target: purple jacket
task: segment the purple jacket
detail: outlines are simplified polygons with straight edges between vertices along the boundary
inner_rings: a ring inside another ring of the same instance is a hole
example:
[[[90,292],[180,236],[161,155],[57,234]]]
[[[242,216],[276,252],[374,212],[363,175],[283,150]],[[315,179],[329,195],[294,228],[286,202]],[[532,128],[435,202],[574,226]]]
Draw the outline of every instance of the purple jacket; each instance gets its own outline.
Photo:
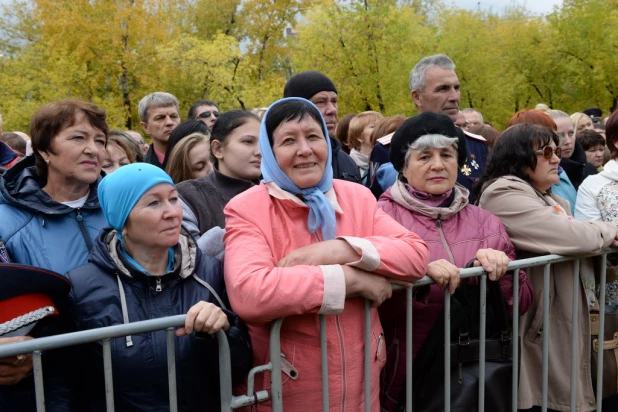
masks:
[[[515,260],[515,250],[502,223],[496,216],[481,208],[468,204],[468,190],[457,184],[454,188],[454,197],[450,207],[442,208],[425,205],[409,194],[404,184],[398,180],[395,185],[386,191],[379,199],[378,206],[398,222],[424,240],[430,249],[430,261],[445,259],[462,268],[474,258],[478,250],[488,248],[504,251],[511,260]],[[379,308],[380,318],[383,325],[387,347],[387,362],[383,372],[381,385],[382,393],[382,407],[388,410],[395,410],[402,389],[405,383],[405,294],[400,292],[395,294]],[[417,290],[413,306],[413,358],[416,356],[432,329],[442,308],[445,293],[432,284],[429,288]],[[526,312],[533,300],[533,288],[524,271],[519,271],[519,309],[520,315]],[[499,281],[510,315],[512,310],[512,275],[510,271]]]

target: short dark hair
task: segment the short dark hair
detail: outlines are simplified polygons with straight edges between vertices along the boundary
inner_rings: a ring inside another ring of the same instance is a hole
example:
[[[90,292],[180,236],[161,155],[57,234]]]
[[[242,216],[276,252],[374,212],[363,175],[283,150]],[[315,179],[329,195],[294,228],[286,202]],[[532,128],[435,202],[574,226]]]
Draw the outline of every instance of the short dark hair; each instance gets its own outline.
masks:
[[[197,115],[196,113],[198,108],[201,106],[214,106],[219,110],[220,110],[218,105],[214,102],[210,100],[199,100],[191,106],[188,112],[187,116],[187,120],[195,120]]]
[[[15,151],[25,156],[26,152],[27,143],[22,137],[15,133],[11,132],[5,132],[0,135],[0,141],[2,141],[12,148]]]
[[[315,106],[308,102],[300,100],[289,100],[279,103],[275,103],[274,107],[269,110],[265,125],[271,148],[273,144],[273,132],[282,122],[295,120],[300,121],[308,116],[314,119],[319,124],[323,131],[325,138],[329,138],[328,131],[324,127],[324,121],[320,112]]]
[[[218,119],[216,123],[214,124],[210,140],[211,142],[215,140],[220,141],[223,148],[226,144],[226,138],[237,128],[245,125],[250,118],[260,122],[260,118],[254,113],[244,110],[232,110],[222,114]],[[211,160],[214,166],[218,168],[218,159],[216,158],[211,149]]]
[[[605,123],[606,141],[607,146],[610,150],[612,160],[618,158],[618,149],[615,144],[614,140],[618,140],[618,110],[615,110],[609,117]]]
[[[165,158],[162,166],[165,171],[172,149],[184,138],[194,133],[200,133],[210,137],[210,131],[207,125],[200,121],[192,120],[185,120],[176,126],[169,137],[166,149]]]
[[[605,147],[605,140],[601,134],[594,130],[586,129],[578,133],[576,137],[576,141],[579,142],[585,151],[589,149],[594,146],[600,145]]]
[[[44,105],[35,114],[31,119],[30,128],[30,133],[36,165],[36,169],[42,184],[46,184],[47,180],[47,165],[40,153],[45,152],[54,153],[52,146],[53,139],[63,130],[74,125],[79,115],[83,115],[90,125],[104,133],[107,139],[108,131],[108,127],[106,121],[106,111],[91,103],[73,99],[69,99]]]
[[[487,160],[484,173],[474,186],[474,191],[479,199],[484,185],[488,182],[507,175],[513,175],[527,182],[531,181],[526,170],[535,170],[537,163],[537,150],[553,142],[558,146],[559,142],[558,135],[549,128],[535,124],[520,123],[507,128],[496,140]]]

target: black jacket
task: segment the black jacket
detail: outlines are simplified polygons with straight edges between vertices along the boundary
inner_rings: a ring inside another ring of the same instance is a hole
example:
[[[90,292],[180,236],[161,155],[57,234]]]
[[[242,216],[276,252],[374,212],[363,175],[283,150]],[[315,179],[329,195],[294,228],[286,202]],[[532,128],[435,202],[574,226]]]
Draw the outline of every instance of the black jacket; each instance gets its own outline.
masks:
[[[127,314],[130,322],[183,314],[202,299],[220,306],[216,297],[193,277],[196,276],[209,284],[229,309],[221,264],[216,259],[202,255],[192,238],[182,234],[175,255],[175,270],[161,277],[148,276],[136,270],[122,257],[114,231],[108,228],[103,230],[97,239],[89,263],[71,271],[67,275],[74,285],[70,296],[72,304],[68,309],[76,330],[85,330],[123,324],[123,312]],[[169,411],[168,379],[165,331],[131,335],[132,346],[128,346],[126,337],[113,339],[111,343],[115,406],[118,411]],[[175,342],[178,406],[180,411],[220,411],[218,348],[216,337],[208,335],[194,335],[173,338]],[[105,411],[105,391],[101,342],[76,348],[66,366],[73,365],[71,391],[58,391],[60,398],[51,400],[48,410]],[[229,310],[225,310],[231,326],[227,334],[231,351],[232,371],[237,380],[245,377],[252,364],[252,356],[247,328],[241,320]],[[122,309],[119,281],[126,297],[126,311]],[[63,393],[79,394],[79,400],[63,398]]]
[[[154,165],[162,169],[163,169],[163,165],[159,162],[155,152],[154,151],[154,144],[150,144],[149,149],[145,156],[144,157],[144,162],[147,163]]]
[[[577,190],[585,178],[591,175],[597,174],[598,172],[594,166],[587,161],[586,155],[584,150],[580,143],[576,142],[574,146],[574,151],[570,158],[564,158],[560,160],[560,165],[564,170],[575,188]]]
[[[341,145],[337,139],[330,137],[331,145],[332,158],[333,178],[343,180],[345,180],[357,183],[361,183],[361,178],[359,169],[353,159],[341,149]]]

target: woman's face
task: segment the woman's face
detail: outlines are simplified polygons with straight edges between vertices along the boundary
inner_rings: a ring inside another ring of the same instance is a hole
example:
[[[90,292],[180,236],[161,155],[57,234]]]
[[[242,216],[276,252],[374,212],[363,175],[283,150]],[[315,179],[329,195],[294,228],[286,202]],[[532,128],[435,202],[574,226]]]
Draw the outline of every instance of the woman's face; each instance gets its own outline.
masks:
[[[586,153],[587,161],[592,164],[596,168],[597,168],[603,165],[603,154],[605,150],[605,146],[601,144],[589,147]]]
[[[197,144],[190,150],[188,154],[189,162],[192,173],[194,180],[205,176],[212,172],[212,165],[210,161],[210,149],[209,144],[206,140]]]
[[[122,147],[113,142],[108,142],[105,152],[105,156],[102,168],[108,175],[121,167],[127,165],[131,163],[126,153]]]
[[[577,125],[576,133],[578,133],[584,130],[594,130],[594,127],[592,122],[590,118],[589,117],[584,115],[579,118]]]
[[[564,117],[554,119],[557,127],[556,133],[558,134],[559,138],[559,145],[562,151],[562,158],[570,158],[574,152],[575,138],[575,133],[573,125],[570,119],[565,117]]]
[[[410,154],[407,166],[402,172],[411,186],[420,191],[436,195],[440,195],[445,193],[453,188],[456,182],[458,171],[458,155],[456,149],[452,146],[441,149],[433,148],[425,150],[413,150]]]
[[[83,115],[79,114],[76,120],[75,124],[62,130],[52,138],[51,147],[54,153],[48,152],[41,153],[48,166],[48,180],[64,181],[70,184],[78,184],[89,185],[95,182],[100,174],[105,154],[105,147],[107,139],[103,131],[95,128],[87,121]]]
[[[554,153],[552,153],[550,158],[547,160],[542,152],[545,147],[537,148],[537,164],[535,170],[528,170],[527,173],[529,177],[531,185],[541,192],[547,191],[551,186],[559,181],[558,168],[561,159]],[[552,142],[546,147],[551,147],[553,151],[557,146]]]
[[[323,176],[328,156],[328,146],[321,125],[310,116],[306,116],[302,119],[282,122],[273,132],[273,152],[279,166],[292,182],[302,189],[315,186],[319,183]]]
[[[131,249],[139,248],[164,249],[177,245],[179,239],[182,217],[182,208],[177,191],[173,186],[167,183],[160,183],[147,191],[140,199],[130,212],[123,230],[123,236]]]
[[[259,178],[261,174],[260,168],[261,162],[261,155],[258,142],[260,122],[250,117],[245,123],[232,131],[225,139],[224,146],[218,140],[212,141],[211,148],[218,161],[218,169],[221,173],[231,177],[248,180],[255,180]]]
[[[373,121],[372,122],[365,126],[365,128],[364,128],[360,139],[362,144],[369,145],[371,144],[371,136],[374,129],[375,129],[376,123],[377,122]]]

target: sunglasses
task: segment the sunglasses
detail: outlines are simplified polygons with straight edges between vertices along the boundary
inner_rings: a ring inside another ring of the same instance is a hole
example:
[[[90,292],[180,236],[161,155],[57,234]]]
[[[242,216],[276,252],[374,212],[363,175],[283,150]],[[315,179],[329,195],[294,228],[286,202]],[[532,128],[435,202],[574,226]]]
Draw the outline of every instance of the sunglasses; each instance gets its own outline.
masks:
[[[548,160],[552,160],[551,159],[554,154],[560,159],[561,157],[562,149],[559,147],[552,148],[551,146],[546,146],[541,149],[536,151],[535,153],[543,155],[544,159]]]
[[[220,117],[221,113],[218,111],[206,111],[201,113],[196,117],[205,119],[210,117],[212,113],[212,115],[216,118]]]

